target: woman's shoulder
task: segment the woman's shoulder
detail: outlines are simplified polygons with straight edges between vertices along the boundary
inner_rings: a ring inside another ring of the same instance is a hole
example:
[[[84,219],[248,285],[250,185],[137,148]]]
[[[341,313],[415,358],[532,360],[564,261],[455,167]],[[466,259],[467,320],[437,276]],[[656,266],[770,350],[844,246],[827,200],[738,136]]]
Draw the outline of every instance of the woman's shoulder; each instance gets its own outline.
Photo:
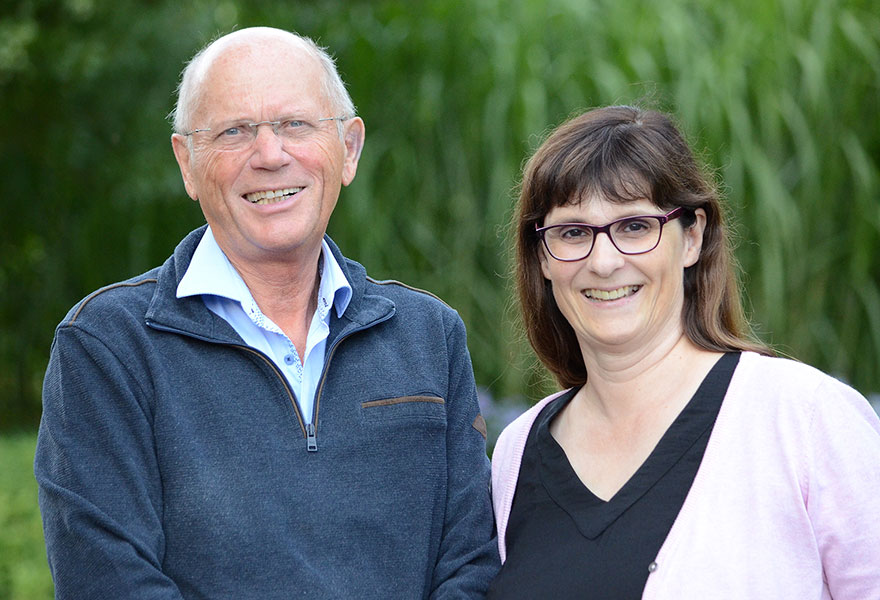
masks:
[[[499,436],[495,446],[495,453],[505,452],[512,447],[523,445],[528,434],[535,420],[540,413],[549,403],[558,398],[569,390],[562,390],[549,395],[544,398],[518,416],[504,428]]]
[[[817,426],[817,419],[828,419],[830,414],[836,419],[846,415],[859,420],[876,421],[877,417],[864,395],[846,383],[810,365],[789,358],[773,357],[746,352],[742,356],[733,377],[725,403],[745,409],[745,413],[754,416],[763,415],[778,424],[799,422],[808,427]]]
[[[739,375],[741,379],[758,389],[787,390],[791,391],[796,390],[802,393],[808,390],[816,390],[822,388],[849,392],[859,394],[851,386],[811,365],[790,358],[761,355],[753,352],[743,352],[735,377]]]

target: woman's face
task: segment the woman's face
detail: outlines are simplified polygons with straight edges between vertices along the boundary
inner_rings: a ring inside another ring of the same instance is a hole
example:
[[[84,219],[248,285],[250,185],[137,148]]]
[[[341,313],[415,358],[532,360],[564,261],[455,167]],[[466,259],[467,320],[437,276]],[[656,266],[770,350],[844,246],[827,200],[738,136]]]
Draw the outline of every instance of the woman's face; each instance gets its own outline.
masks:
[[[564,262],[553,259],[541,245],[541,264],[544,277],[551,282],[554,297],[559,309],[574,329],[583,352],[606,353],[644,352],[660,345],[677,341],[682,333],[684,296],[683,287],[684,269],[696,263],[699,258],[706,212],[696,209],[696,223],[684,230],[681,219],[664,224],[659,245],[647,254],[625,255],[617,250],[606,234],[598,234],[591,252],[585,259],[575,262]],[[578,203],[553,208],[544,218],[544,226],[573,222],[601,225],[626,217],[642,215],[661,215],[665,212],[646,199],[622,203],[614,203],[593,195]]]

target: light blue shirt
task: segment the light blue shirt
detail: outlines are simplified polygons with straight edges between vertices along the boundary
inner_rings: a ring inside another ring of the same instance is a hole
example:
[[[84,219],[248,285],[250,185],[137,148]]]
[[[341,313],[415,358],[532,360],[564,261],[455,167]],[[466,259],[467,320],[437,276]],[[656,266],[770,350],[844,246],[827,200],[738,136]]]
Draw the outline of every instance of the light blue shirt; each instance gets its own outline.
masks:
[[[341,316],[348,306],[352,293],[351,287],[326,242],[322,242],[321,271],[317,307],[309,328],[303,362],[301,362],[295,346],[279,327],[263,314],[242,278],[217,243],[209,226],[196,249],[190,264],[177,289],[177,298],[200,295],[208,308],[229,323],[247,344],[268,356],[285,376],[295,394],[306,423],[311,423],[316,390],[324,367],[325,348],[329,330],[331,304],[336,310],[337,316]]]

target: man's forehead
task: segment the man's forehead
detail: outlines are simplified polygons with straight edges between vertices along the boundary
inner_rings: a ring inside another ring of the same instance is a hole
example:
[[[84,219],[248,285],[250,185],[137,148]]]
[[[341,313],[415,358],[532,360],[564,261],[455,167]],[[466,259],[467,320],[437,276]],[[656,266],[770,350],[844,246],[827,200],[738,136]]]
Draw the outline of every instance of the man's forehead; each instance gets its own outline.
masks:
[[[308,45],[306,41],[289,32],[270,28],[250,28],[231,33],[219,38],[207,47],[202,55],[206,66],[221,57],[232,54],[252,51],[258,53],[286,52],[308,54]]]
[[[275,38],[256,38],[252,40],[245,39],[222,45],[205,58],[205,64],[203,68],[203,81],[217,77],[223,79],[245,78],[250,75],[270,74],[289,71],[292,75],[305,76],[319,74],[320,66],[318,59],[304,47],[295,41]]]
[[[250,116],[255,118],[272,117],[280,116],[279,111],[286,116],[323,110],[326,104],[326,96],[322,82],[323,72],[316,58],[304,50],[284,44],[273,44],[254,43],[236,45],[217,55],[205,69],[200,87],[200,100],[194,112],[221,118],[236,118]]]

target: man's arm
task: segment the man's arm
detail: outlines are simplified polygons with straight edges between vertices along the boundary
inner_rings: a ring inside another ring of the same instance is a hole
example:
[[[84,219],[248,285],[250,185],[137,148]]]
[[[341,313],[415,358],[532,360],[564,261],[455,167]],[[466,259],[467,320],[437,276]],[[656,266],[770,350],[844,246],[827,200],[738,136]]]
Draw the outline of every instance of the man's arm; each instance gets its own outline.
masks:
[[[161,570],[164,552],[161,482],[153,442],[150,408],[144,400],[149,392],[133,373],[136,360],[124,353],[125,343],[110,345],[77,326],[64,324],[57,330],[43,387],[43,411],[35,459],[35,468],[49,564],[55,584],[56,598],[146,598],[168,600],[183,598],[176,586]]]
[[[440,547],[439,558],[434,571],[432,598],[484,598],[490,582],[500,567],[489,488],[489,463],[486,452],[485,425],[480,413],[470,357],[467,350],[464,325],[457,316],[447,336],[450,363],[447,425],[447,468],[448,474],[447,497],[443,536]]]

